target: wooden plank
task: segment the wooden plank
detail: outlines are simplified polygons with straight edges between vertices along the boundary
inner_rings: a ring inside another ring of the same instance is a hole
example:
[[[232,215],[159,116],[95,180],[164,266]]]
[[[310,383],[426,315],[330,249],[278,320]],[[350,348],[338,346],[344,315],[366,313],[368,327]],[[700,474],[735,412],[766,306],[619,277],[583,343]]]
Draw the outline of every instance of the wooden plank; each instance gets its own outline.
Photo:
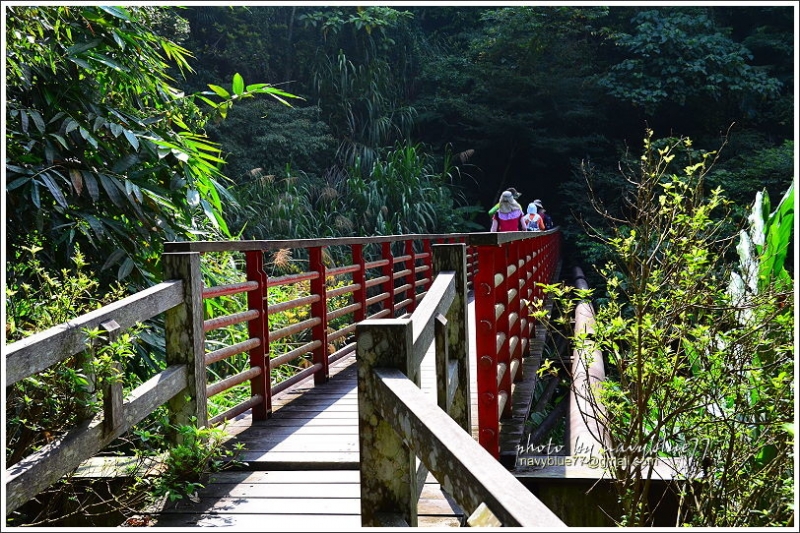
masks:
[[[360,497],[360,483],[338,484],[334,485],[315,483],[294,483],[272,484],[265,483],[259,484],[245,482],[236,484],[209,483],[203,492],[203,498],[259,498],[282,499],[356,499]]]
[[[360,474],[358,470],[336,470],[296,471],[272,470],[270,471],[224,471],[213,474],[210,478],[209,483],[259,483],[270,484],[305,483],[328,484],[348,484],[360,482]]]
[[[267,441],[238,439],[246,445],[246,452],[251,453],[280,452],[286,451],[297,452],[306,452],[310,454],[315,454],[321,452],[330,452],[331,450],[342,451],[358,451],[358,435],[354,436],[329,436],[325,438],[303,436],[298,438],[286,438]]]
[[[291,451],[254,452],[244,451],[237,456],[238,460],[249,463],[251,468],[261,468],[265,469],[274,468],[320,468],[331,469],[335,468],[350,469],[356,469],[359,465],[359,454],[357,450],[347,452],[335,450],[336,451],[314,452],[314,453]]]
[[[163,510],[161,514],[200,514],[207,513],[230,514],[264,514],[268,515],[287,514],[349,515],[360,516],[360,503],[359,498],[352,498],[278,499],[261,498],[251,494],[248,498],[207,498],[201,495],[198,502],[181,502],[176,508],[168,507]]]
[[[208,514],[204,513],[195,515],[189,514],[164,514],[159,516],[155,527],[183,528],[192,527],[220,527],[231,528],[236,531],[353,531],[361,527],[361,517],[357,515],[280,514]]]
[[[326,425],[308,425],[295,427],[289,426],[272,426],[264,428],[251,426],[249,427],[237,427],[232,432],[230,427],[226,428],[227,433],[231,436],[243,435],[241,438],[251,440],[260,439],[264,439],[268,440],[282,436],[284,437],[308,435],[339,435],[358,436],[358,427],[355,425],[340,425],[336,426]]]

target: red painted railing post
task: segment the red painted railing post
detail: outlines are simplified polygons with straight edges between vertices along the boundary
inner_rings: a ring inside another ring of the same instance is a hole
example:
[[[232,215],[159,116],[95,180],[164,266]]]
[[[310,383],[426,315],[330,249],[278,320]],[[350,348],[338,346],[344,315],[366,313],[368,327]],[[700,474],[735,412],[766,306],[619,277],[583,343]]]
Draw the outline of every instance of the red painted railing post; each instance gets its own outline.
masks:
[[[384,242],[382,245],[382,259],[387,262],[383,267],[382,271],[382,275],[389,278],[382,284],[383,292],[389,294],[388,298],[384,299],[384,310],[389,310],[388,318],[395,318],[395,312],[394,279],[394,268],[393,255],[391,249],[391,242]]]
[[[479,442],[494,457],[499,459],[499,433],[497,369],[498,358],[497,349],[497,336],[498,330],[495,312],[495,304],[498,291],[495,285],[495,275],[498,266],[504,267],[503,249],[498,246],[476,246],[480,269],[475,274],[473,283],[475,300],[476,342]]]
[[[257,338],[261,341],[258,346],[249,350],[250,368],[260,368],[262,373],[250,380],[251,386],[251,396],[261,396],[264,401],[252,407],[252,415],[254,420],[266,420],[271,413],[271,374],[269,360],[268,294],[268,283],[267,275],[264,269],[264,257],[262,251],[245,251],[247,280],[258,282],[258,289],[247,292],[248,309],[259,310],[259,316],[248,322],[248,332],[250,338]]]
[[[423,261],[424,265],[428,267],[427,274],[427,278],[428,280],[423,287],[424,291],[428,291],[432,284],[434,278],[433,267],[433,259],[432,244],[431,239],[423,239],[423,248],[425,255]]]
[[[498,385],[498,418],[508,417],[510,413],[511,395],[511,363],[518,338],[513,337],[513,326],[518,318],[518,313],[515,313],[514,298],[518,290],[516,283],[518,267],[516,258],[514,242],[500,246],[500,261],[496,264],[498,273],[502,274],[502,282],[496,289],[496,301],[504,307],[497,320],[498,348],[497,361],[498,365],[504,365],[505,369]],[[504,402],[501,411],[500,402]],[[502,370],[498,369],[498,373]]]
[[[510,335],[513,335],[517,341],[510,355],[512,361],[516,361],[518,366],[516,372],[513,377],[513,381],[517,382],[522,379],[523,373],[522,357],[527,354],[528,341],[526,327],[527,322],[523,322],[524,318],[524,314],[522,310],[522,301],[526,278],[525,245],[528,240],[520,240],[512,243],[513,257],[517,267],[514,277],[516,290],[510,303],[510,312],[514,314],[516,318],[511,328]],[[503,416],[511,416],[511,391],[509,388],[509,401],[506,406]]]
[[[405,312],[408,313],[412,313],[416,306],[416,297],[417,293],[416,286],[416,253],[415,253],[413,240],[409,239],[405,241],[405,255],[410,256],[406,263],[406,268],[410,270],[410,272],[406,278],[408,284],[410,284],[410,288],[405,292],[406,298],[410,298],[410,302]]]
[[[362,244],[351,244],[352,265],[358,265],[358,270],[352,273],[352,281],[360,287],[353,291],[353,302],[358,303],[360,307],[354,312],[354,322],[359,322],[367,318],[367,309],[366,268],[366,262],[364,257]]]
[[[310,294],[320,296],[311,306],[312,317],[319,318],[319,323],[311,328],[313,340],[320,340],[321,345],[313,350],[313,363],[321,365],[321,368],[314,373],[315,384],[322,384],[328,381],[329,376],[328,353],[327,297],[326,282],[326,269],[322,257],[322,247],[313,247],[308,249],[309,257],[309,270],[319,274],[314,279],[310,280]]]
[[[524,269],[524,286],[520,297],[528,302],[532,301],[534,293],[536,280],[536,257],[539,253],[536,249],[535,244],[538,239],[528,239],[523,242],[525,264]],[[523,354],[528,354],[530,346],[530,338],[535,335],[535,318],[530,315],[530,308],[520,300],[520,311],[522,315],[522,329],[526,345],[523,349]]]

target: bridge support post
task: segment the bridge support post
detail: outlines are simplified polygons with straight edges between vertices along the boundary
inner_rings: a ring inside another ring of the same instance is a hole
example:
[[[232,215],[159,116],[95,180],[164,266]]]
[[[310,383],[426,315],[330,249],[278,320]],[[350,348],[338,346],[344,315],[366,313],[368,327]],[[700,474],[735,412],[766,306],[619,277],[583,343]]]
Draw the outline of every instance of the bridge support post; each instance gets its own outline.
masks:
[[[471,435],[472,431],[470,388],[470,363],[469,359],[470,347],[470,338],[468,320],[468,298],[466,256],[466,244],[441,244],[433,246],[433,277],[441,271],[452,271],[456,272],[455,281],[455,297],[447,314],[448,331],[447,340],[449,360],[457,362],[458,389],[448,412],[453,419]],[[437,376],[437,383],[448,383],[444,376]]]
[[[357,345],[360,468],[362,526],[379,526],[386,525],[382,515],[400,513],[400,517],[411,527],[417,527],[417,510],[418,488],[416,464],[416,456],[392,427],[380,414],[374,393],[378,389],[374,372],[375,367],[398,369],[408,377],[413,350],[413,325],[409,319],[373,319],[360,322],[356,327]]]
[[[205,337],[203,327],[202,282],[200,266],[200,254],[196,252],[164,253],[162,257],[165,279],[183,279],[184,295],[184,303],[165,312],[165,324],[166,362],[168,366],[179,364],[187,366],[187,389],[176,395],[168,402],[170,413],[170,423],[175,426],[192,424],[192,417],[196,418],[197,427],[207,426],[208,422],[206,384],[207,386],[204,347]],[[177,432],[171,438],[176,441],[181,437]]]

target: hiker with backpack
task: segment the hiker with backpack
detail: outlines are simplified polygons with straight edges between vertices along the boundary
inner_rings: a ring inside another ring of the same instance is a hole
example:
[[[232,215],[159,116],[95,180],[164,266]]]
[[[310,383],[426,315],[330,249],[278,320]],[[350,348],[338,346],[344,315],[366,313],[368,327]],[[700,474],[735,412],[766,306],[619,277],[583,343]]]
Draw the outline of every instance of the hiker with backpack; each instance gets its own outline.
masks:
[[[527,205],[527,213],[523,219],[523,226],[528,231],[545,231],[545,223],[543,218],[539,212],[540,208],[543,210],[541,200],[537,199]]]
[[[492,217],[491,232],[525,231],[522,221],[524,214],[520,205],[514,198],[514,193],[508,190],[502,193],[498,202],[498,208]]]

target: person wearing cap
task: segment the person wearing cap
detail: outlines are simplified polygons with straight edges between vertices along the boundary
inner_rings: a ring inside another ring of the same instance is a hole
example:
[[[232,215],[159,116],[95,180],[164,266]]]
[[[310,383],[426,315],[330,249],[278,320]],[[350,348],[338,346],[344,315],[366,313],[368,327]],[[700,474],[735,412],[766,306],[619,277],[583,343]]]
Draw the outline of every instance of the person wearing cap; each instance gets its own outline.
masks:
[[[545,230],[545,222],[539,211],[544,209],[542,206],[541,200],[537,199],[527,205],[527,213],[523,218],[523,224],[527,231],[541,231]]]
[[[544,222],[545,230],[548,230],[554,228],[554,223],[550,215],[546,211],[545,207],[538,208],[538,213],[540,214]]]
[[[522,226],[523,212],[521,207],[514,197],[514,195],[509,189],[502,193],[498,202],[499,208],[492,218],[491,232],[523,231],[526,229]]]
[[[520,192],[516,191],[516,189],[512,187],[511,187],[507,189],[507,190],[512,193],[514,200],[516,200],[521,196]],[[493,206],[488,212],[489,215],[492,216],[497,212],[500,206],[499,202]]]

